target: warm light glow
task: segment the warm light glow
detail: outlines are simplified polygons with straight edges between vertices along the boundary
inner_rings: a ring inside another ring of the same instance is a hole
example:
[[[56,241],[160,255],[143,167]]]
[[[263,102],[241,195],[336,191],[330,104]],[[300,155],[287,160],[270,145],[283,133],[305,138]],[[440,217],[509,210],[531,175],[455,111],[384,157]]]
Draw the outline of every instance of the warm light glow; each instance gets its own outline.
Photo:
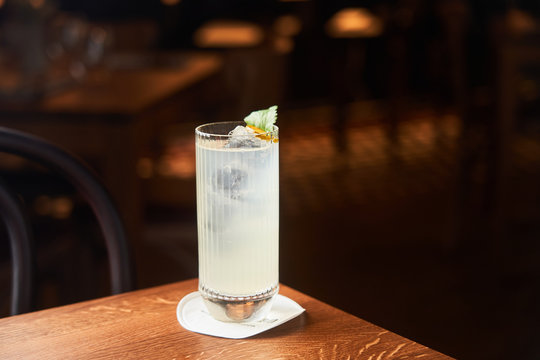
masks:
[[[72,212],[73,208],[73,204],[72,200],[66,197],[60,197],[56,199],[54,199],[52,206],[52,211],[51,216],[57,219],[65,219],[69,218]]]
[[[194,178],[196,170],[195,161],[195,155],[194,150],[195,146],[192,139],[187,140],[185,139],[178,139],[177,143],[171,144],[168,145],[163,155],[161,156],[156,165],[156,171],[160,176],[187,179]]]
[[[179,4],[181,0],[161,0],[162,4],[166,5],[167,6],[171,6]]]
[[[516,34],[520,35],[533,32],[537,29],[537,25],[535,19],[531,15],[526,12],[516,9],[510,9],[507,14],[507,21],[510,28]]]
[[[74,206],[73,202],[70,198],[66,197],[62,197],[52,198],[46,195],[42,195],[37,198],[34,203],[34,209],[36,213],[42,216],[50,216],[57,219],[66,219],[70,217]]]
[[[374,15],[366,9],[360,8],[347,8],[339,11],[330,19],[326,25],[326,29],[328,34],[333,37],[340,38],[372,37],[380,35],[382,31],[382,24],[379,18]]]
[[[263,38],[263,33],[259,26],[246,22],[222,20],[215,20],[207,23],[198,29],[194,35],[194,40],[196,45],[203,48],[212,47],[246,47],[259,45]]]
[[[158,166],[159,175],[187,179],[193,178],[195,175],[195,165],[194,160],[181,155],[179,155],[174,157],[170,156],[162,158]]]
[[[33,8],[38,9],[42,7],[44,5],[45,1],[46,0],[29,0],[30,4]]]
[[[296,35],[300,32],[301,28],[301,21],[296,16],[292,15],[284,15],[277,18],[274,24],[274,30],[278,35],[291,37]]]
[[[0,8],[4,6],[5,2],[5,0],[0,0]]]
[[[274,40],[274,48],[278,53],[283,54],[291,53],[294,48],[294,42],[288,37],[276,37]]]

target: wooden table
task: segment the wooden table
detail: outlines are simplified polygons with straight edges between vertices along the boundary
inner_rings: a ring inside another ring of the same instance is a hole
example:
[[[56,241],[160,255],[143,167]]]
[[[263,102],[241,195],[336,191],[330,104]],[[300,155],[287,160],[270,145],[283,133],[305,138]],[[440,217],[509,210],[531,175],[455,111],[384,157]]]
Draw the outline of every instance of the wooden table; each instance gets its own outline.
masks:
[[[17,316],[0,319],[0,358],[5,359],[115,359],[123,358],[150,359],[364,359],[372,360],[395,359],[449,359],[451,358],[330,306],[286,286],[281,286],[280,293],[294,300],[307,310],[302,315],[276,328],[250,338],[238,340],[224,339],[193,333],[186,330],[177,322],[175,311],[178,301],[187,294],[197,289],[197,279],[176,283]]]

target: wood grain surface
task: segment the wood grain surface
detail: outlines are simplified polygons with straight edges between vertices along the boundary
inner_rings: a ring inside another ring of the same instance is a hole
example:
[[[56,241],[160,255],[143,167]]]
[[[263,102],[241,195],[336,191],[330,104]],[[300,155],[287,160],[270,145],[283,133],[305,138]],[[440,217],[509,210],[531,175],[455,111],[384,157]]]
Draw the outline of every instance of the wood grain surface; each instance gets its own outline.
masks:
[[[5,359],[361,359],[372,360],[395,359],[449,359],[451,358],[330,306],[286,286],[281,286],[280,293],[294,300],[307,310],[302,315],[278,327],[253,337],[239,340],[223,339],[189,332],[178,323],[176,317],[176,305],[182,297],[197,289],[197,279],[181,282],[7,318],[0,319],[0,358]]]

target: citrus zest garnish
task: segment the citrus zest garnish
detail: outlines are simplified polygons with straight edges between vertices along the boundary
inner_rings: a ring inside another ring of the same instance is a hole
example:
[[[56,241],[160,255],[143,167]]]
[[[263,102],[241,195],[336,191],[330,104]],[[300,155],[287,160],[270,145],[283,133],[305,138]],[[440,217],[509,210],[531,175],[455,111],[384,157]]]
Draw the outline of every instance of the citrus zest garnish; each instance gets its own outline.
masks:
[[[247,127],[252,129],[253,130],[257,133],[260,134],[264,134],[265,132],[265,131],[255,126],[251,125],[247,125]]]
[[[247,125],[245,126],[251,129],[257,134],[256,137],[263,140],[270,141],[272,140],[274,143],[278,143],[278,139],[276,138],[272,138],[272,136],[268,135],[266,135],[267,132],[255,126],[251,125]]]

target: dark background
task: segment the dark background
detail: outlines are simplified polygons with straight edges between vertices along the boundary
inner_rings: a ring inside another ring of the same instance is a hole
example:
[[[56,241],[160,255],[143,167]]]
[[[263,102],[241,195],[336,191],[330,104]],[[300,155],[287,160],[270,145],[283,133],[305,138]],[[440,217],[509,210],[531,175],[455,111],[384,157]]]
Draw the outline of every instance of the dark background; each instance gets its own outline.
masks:
[[[212,101],[199,103],[174,126],[162,129],[158,150],[151,155],[154,162],[179,157],[193,165],[192,132],[196,124],[225,119],[278,103],[281,157],[280,281],[378,325],[457,358],[488,359],[539,359],[540,324],[540,185],[540,4],[536,1],[397,0],[393,1],[210,1],[182,0],[170,6],[156,1],[63,0],[56,3],[55,11],[68,12],[89,22],[109,26],[134,24],[150,34],[144,44],[118,35],[107,50],[122,49],[135,52],[202,50],[192,37],[198,28],[213,19],[236,19],[258,24],[266,35],[261,43],[249,48],[209,48],[226,58],[223,73],[210,87]],[[91,215],[67,186],[41,173],[51,199],[72,198],[73,207],[66,218],[34,213],[40,237],[39,290],[36,309],[108,294],[105,251]],[[187,176],[171,173],[143,179],[146,204],[144,239],[138,250],[138,287],[147,287],[197,276],[196,224],[193,173]],[[363,8],[383,26],[374,36],[330,37],[325,24],[340,10],[349,7]],[[29,204],[41,195],[34,191],[34,168],[12,172],[4,159],[2,174],[24,193]],[[301,28],[283,36],[275,21],[285,15],[292,16]],[[2,240],[2,284],[9,288],[9,246]],[[242,84],[227,82],[228,71],[243,71],[252,65],[254,69]],[[15,1],[7,1],[0,13],[3,23],[10,19]],[[3,315],[7,315],[8,294],[3,297]],[[180,186],[188,196],[175,196]],[[0,41],[6,46],[5,36],[0,31]]]

